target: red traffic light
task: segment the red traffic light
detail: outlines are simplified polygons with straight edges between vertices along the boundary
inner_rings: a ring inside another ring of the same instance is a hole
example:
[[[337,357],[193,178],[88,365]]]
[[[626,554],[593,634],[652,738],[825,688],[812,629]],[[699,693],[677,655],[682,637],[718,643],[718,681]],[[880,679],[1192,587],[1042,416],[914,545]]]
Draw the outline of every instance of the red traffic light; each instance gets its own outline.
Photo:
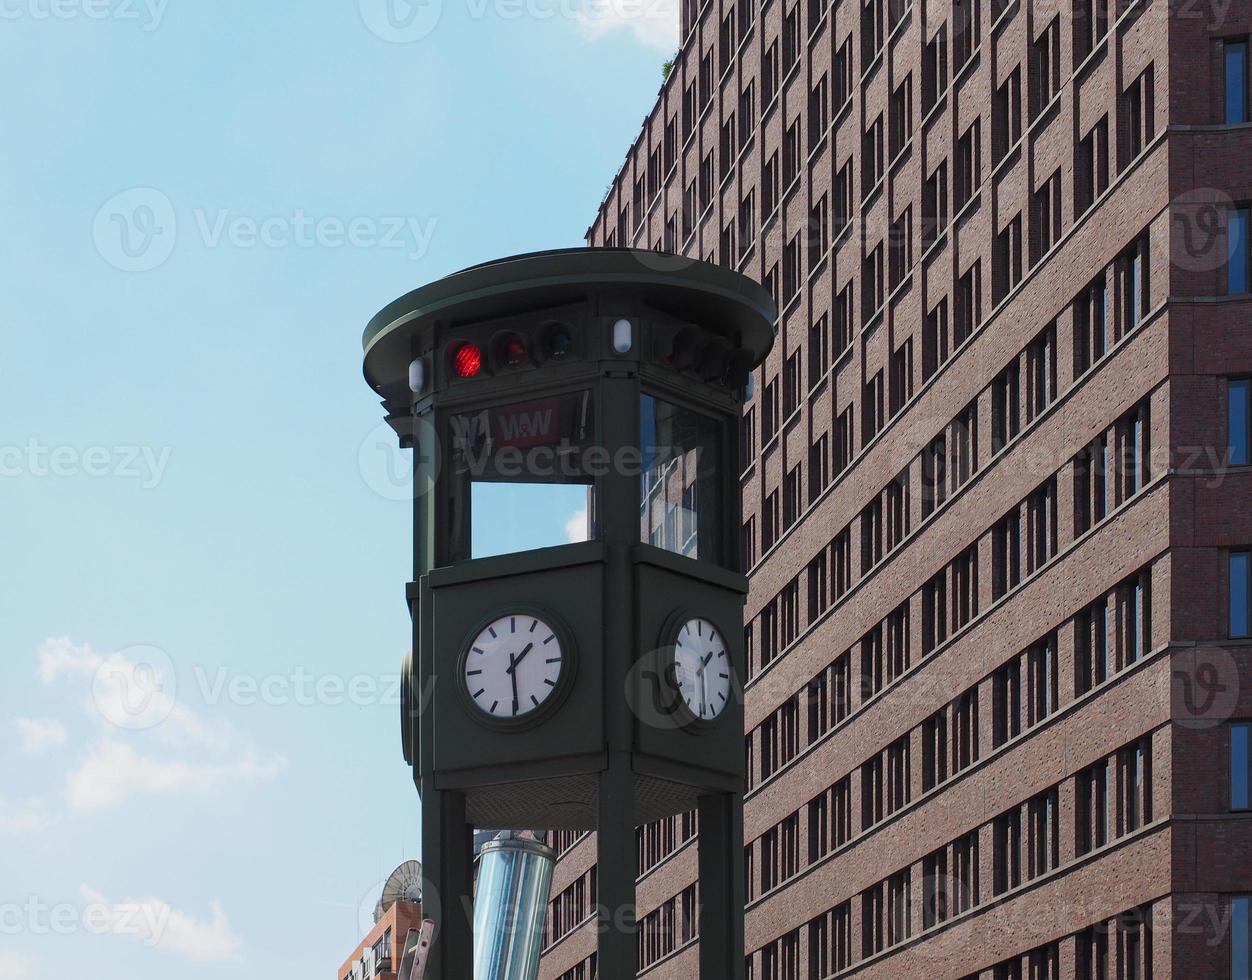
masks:
[[[461,344],[454,350],[452,360],[453,368],[457,376],[461,378],[471,378],[476,376],[481,372],[483,364],[482,350],[475,344],[466,342]]]
[[[523,365],[527,361],[529,353],[525,340],[518,333],[509,333],[500,338],[496,348],[499,362],[506,367],[517,367]]]

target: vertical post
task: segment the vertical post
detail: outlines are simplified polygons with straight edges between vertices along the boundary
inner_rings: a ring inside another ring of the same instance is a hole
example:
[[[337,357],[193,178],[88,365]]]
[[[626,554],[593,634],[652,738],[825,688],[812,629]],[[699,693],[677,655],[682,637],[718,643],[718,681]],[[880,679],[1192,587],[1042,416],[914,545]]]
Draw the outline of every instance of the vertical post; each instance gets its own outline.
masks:
[[[744,919],[743,812],[741,792],[704,795],[699,800],[699,834],[698,839],[700,980],[744,980]]]
[[[633,570],[629,552],[638,539],[638,473],[614,470],[599,481],[601,534],[609,550],[603,603],[604,639],[601,651],[608,686],[605,691],[604,722],[608,748],[606,769],[599,778],[597,874],[599,917],[598,960],[599,980],[635,980],[637,956],[635,910],[636,865],[634,779],[631,753],[634,741],[634,718],[621,683],[628,675],[635,656],[635,629],[633,604],[622,597],[633,596]],[[633,377],[606,378],[601,385],[600,443],[611,451],[638,445],[638,385]]]
[[[610,753],[609,766],[600,776],[597,849],[598,915],[598,980],[635,980],[637,955],[635,911],[636,861],[633,779],[629,755],[625,753]]]
[[[432,945],[426,975],[427,980],[472,980],[472,833],[467,821],[464,794],[435,789],[431,777],[419,781],[422,806],[423,906],[436,920],[436,936]]]

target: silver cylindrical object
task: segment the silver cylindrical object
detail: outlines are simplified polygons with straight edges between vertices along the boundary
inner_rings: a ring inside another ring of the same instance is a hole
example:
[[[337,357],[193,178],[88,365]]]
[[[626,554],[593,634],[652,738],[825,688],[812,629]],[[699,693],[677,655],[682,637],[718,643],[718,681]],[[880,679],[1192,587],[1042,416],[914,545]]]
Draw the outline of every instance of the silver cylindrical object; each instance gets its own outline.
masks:
[[[474,904],[474,980],[537,980],[544,925],[556,853],[538,840],[512,836],[506,832],[481,847]]]

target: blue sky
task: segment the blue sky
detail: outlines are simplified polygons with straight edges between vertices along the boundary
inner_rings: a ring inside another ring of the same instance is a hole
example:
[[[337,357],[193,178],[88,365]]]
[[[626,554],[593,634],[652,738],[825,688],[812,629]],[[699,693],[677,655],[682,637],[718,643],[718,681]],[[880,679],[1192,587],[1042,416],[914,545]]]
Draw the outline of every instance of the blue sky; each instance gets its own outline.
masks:
[[[677,44],[671,9],[655,0],[612,8],[578,0],[435,0],[387,14],[384,0],[260,4],[229,0],[5,0],[0,6],[0,193],[3,356],[0,360],[0,624],[0,979],[330,976],[358,939],[378,882],[417,847],[417,798],[399,753],[393,678],[408,641],[409,510],[395,486],[378,404],[360,378],[360,335],[367,318],[396,295],[465,265],[519,251],[577,244],[659,86],[661,63]],[[545,533],[561,535],[568,515],[554,514]],[[118,698],[137,685],[147,696],[139,705]]]

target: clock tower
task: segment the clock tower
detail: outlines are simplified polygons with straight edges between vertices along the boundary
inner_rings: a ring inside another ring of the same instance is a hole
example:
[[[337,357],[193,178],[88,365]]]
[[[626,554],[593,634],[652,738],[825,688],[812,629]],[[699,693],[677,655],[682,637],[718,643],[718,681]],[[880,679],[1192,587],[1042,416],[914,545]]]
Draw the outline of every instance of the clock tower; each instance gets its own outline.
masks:
[[[593,830],[598,832],[599,975],[604,980],[635,977],[635,826],[687,810],[698,810],[700,975],[705,980],[743,978],[743,604],[747,583],[739,558],[739,423],[751,373],[772,346],[775,310],[765,289],[732,271],[676,256],[628,249],[574,249],[517,256],[464,270],[405,295],[379,312],[364,332],[365,372],[402,444],[414,451],[414,574],[407,593],[415,629],[401,717],[404,747],[421,800],[425,908],[438,924],[428,975],[436,980],[469,980],[471,959],[472,827]],[[538,524],[551,506],[578,503],[571,525],[581,540],[506,554],[489,554],[505,516],[498,503],[506,489],[519,495],[507,519]]]

